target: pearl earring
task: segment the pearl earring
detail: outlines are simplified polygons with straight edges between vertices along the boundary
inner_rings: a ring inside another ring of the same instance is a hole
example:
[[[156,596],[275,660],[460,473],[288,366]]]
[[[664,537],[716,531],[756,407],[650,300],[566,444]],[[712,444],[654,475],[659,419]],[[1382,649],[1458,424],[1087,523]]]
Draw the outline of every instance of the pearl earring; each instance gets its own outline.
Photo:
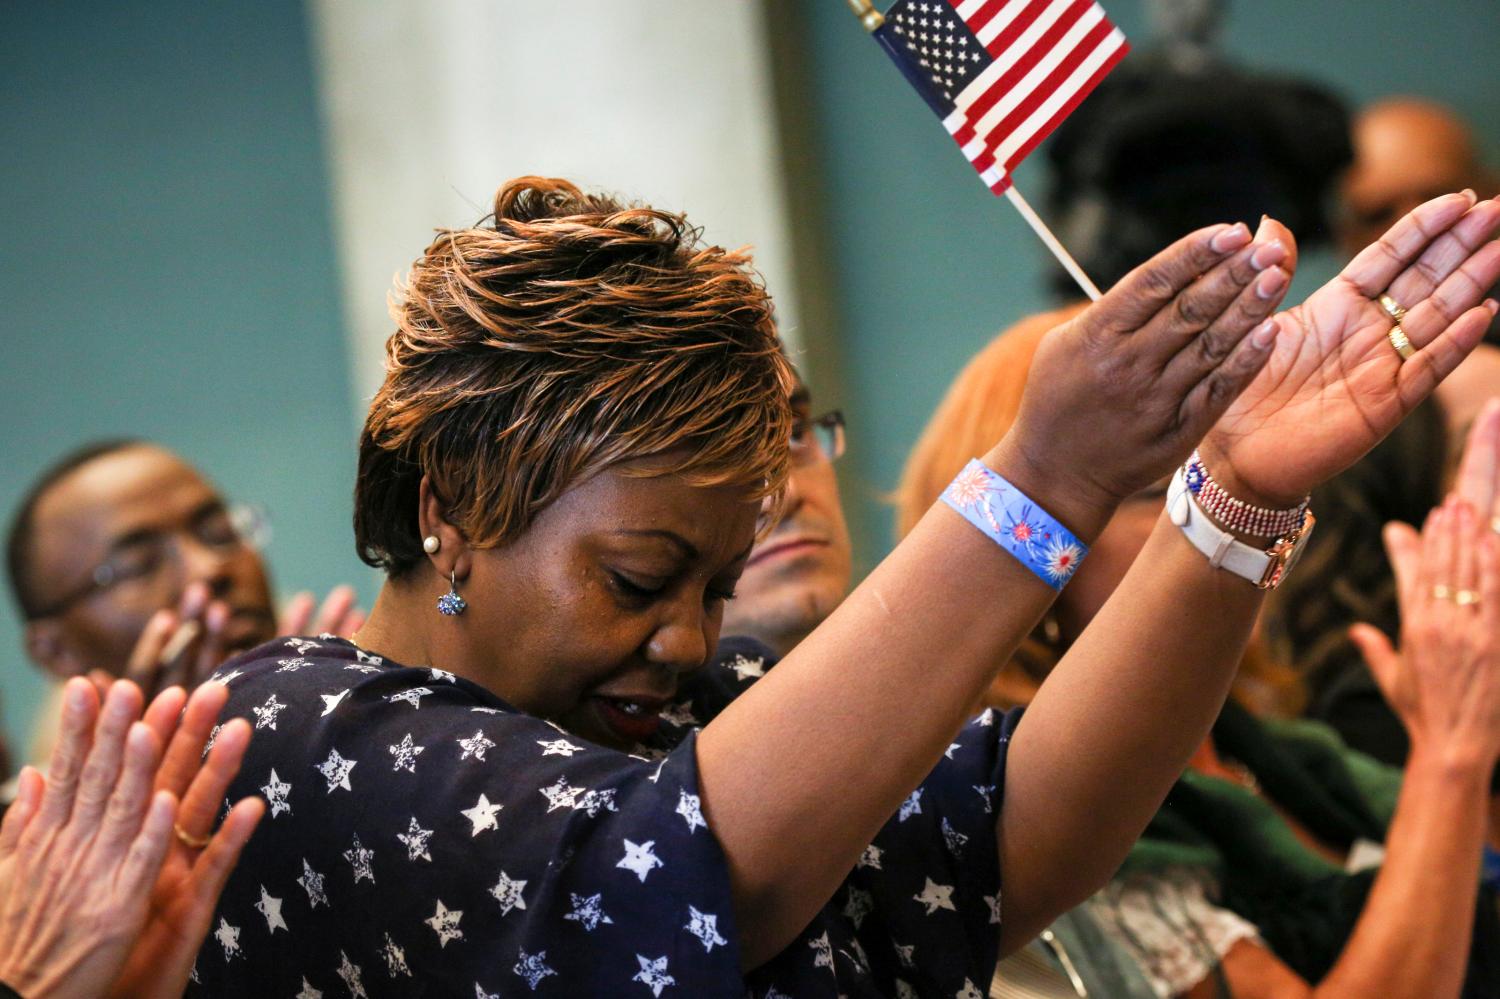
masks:
[[[440,613],[446,616],[454,616],[461,615],[467,609],[467,602],[456,592],[456,575],[450,572],[450,591],[440,596],[437,601],[437,607]]]
[[[430,535],[424,538],[422,548],[428,554],[434,554],[438,552],[441,546],[441,540],[435,535]]]

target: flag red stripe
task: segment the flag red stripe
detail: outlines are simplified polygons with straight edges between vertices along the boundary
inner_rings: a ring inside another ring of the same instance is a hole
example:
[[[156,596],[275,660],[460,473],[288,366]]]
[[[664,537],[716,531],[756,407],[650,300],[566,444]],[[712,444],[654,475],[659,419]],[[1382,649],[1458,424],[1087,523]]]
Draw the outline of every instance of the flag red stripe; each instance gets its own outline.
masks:
[[[1072,4],[1018,61],[998,79],[972,104],[963,111],[967,123],[953,136],[961,147],[975,137],[974,124],[1056,47],[1063,35],[1095,5],[1091,0],[1076,0]],[[1039,0],[1034,6],[1047,7],[1047,0]],[[1101,24],[1108,28],[1107,21],[1101,19]],[[1037,88],[1037,93],[1045,89],[1043,85]]]
[[[1009,158],[1006,164],[1007,176],[1014,165],[1018,164],[1027,156],[1092,92],[1099,83],[1119,62],[1129,51],[1129,44],[1121,44],[1118,50],[1110,56],[1069,101],[1029,140]]]
[[[985,152],[973,162],[977,170],[984,170],[995,163],[994,155],[1000,144],[1058,91],[1068,78],[1095,50],[1099,49],[1115,28],[1106,20],[1101,20],[1038,86],[1008,115],[989,133],[993,141],[988,142]],[[1081,93],[1086,94],[1093,84],[1089,84]]]
[[[997,58],[1011,46],[1027,28],[1031,26],[1050,5],[1050,0],[1033,0],[1011,23],[986,45],[986,49],[993,58]]]
[[[1012,0],[986,0],[981,7],[966,19],[960,17],[971,30],[977,34],[995,15],[1007,5]],[[964,0],[947,0],[956,12]]]

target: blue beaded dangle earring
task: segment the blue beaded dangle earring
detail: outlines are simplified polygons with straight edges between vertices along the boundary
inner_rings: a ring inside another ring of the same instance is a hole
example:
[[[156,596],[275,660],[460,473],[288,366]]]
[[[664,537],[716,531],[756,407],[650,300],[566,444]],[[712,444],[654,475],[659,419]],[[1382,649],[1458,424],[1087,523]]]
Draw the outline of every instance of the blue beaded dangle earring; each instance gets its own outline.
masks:
[[[437,607],[440,613],[446,616],[455,616],[463,614],[467,607],[467,602],[456,590],[456,575],[450,572],[450,591],[440,596],[437,601]]]

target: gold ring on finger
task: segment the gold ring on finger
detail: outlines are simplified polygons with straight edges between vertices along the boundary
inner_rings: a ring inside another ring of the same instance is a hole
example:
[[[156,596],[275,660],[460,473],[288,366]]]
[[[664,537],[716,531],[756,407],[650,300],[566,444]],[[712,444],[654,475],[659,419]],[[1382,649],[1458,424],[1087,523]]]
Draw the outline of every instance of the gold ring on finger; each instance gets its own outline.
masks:
[[[1415,351],[1399,322],[1390,329],[1387,335],[1392,346],[1403,362],[1413,356]]]
[[[188,833],[179,825],[174,823],[173,830],[178,840],[190,849],[202,850],[211,842],[211,836],[196,837]]]
[[[1480,595],[1478,591],[1467,589],[1458,589],[1454,594],[1454,602],[1461,607],[1476,605],[1480,602]]]
[[[1380,306],[1395,324],[1399,324],[1404,320],[1407,310],[1388,294],[1380,294],[1378,301]]]
[[[1453,591],[1450,587],[1444,584],[1435,584],[1432,588],[1432,595],[1434,599],[1441,600],[1447,600],[1452,597]]]

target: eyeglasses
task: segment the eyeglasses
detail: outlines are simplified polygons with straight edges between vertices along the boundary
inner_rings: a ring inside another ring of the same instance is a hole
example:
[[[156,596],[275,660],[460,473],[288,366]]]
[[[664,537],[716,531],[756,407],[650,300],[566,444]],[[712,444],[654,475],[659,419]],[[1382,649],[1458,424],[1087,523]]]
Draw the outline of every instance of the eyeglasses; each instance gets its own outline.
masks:
[[[840,411],[833,410],[811,420],[794,422],[790,439],[790,453],[793,464],[808,464],[820,460],[835,461],[844,454],[846,442],[844,417]]]
[[[269,544],[272,532],[270,522],[264,510],[249,504],[234,504],[209,510],[182,529],[143,532],[117,543],[107,558],[92,569],[86,582],[64,596],[27,616],[33,620],[56,616],[85,600],[126,583],[157,577],[168,564],[182,560],[181,534],[187,534],[199,545],[226,559],[242,549],[259,551]]]

